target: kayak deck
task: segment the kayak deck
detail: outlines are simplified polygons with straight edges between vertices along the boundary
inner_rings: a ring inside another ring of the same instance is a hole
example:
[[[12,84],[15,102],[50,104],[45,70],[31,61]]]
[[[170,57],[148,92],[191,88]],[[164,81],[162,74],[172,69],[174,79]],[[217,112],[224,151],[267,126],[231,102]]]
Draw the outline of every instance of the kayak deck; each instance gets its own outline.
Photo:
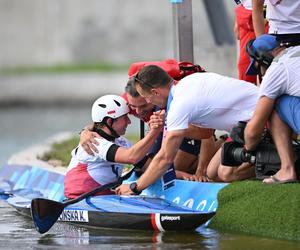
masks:
[[[142,195],[138,196],[119,196],[115,195],[103,196],[93,196],[65,208],[59,219],[59,220],[86,226],[129,229],[160,230],[193,230],[209,221],[215,213],[217,206],[217,195],[219,190],[227,185],[223,183],[202,183],[179,180],[175,180],[174,185],[167,189],[162,188],[162,184],[158,182],[143,191]],[[0,199],[4,200],[21,213],[30,216],[30,210],[31,200],[37,198],[43,198],[62,202],[64,198],[63,191],[64,174],[53,172],[51,170],[33,166],[24,165],[7,164],[0,169]],[[137,177],[133,175],[128,181],[135,181]]]
[[[175,230],[193,230],[205,223],[213,217],[215,213],[213,212],[206,213],[179,206],[176,204],[163,199],[154,197],[132,196],[126,196],[108,195],[106,196],[100,196],[90,197],[78,203],[71,205],[64,209],[58,220],[90,227],[112,228],[140,230],[154,230],[158,231]],[[13,207],[22,214],[26,215],[30,215],[30,206],[31,200],[17,196],[12,196],[7,199],[7,203]]]

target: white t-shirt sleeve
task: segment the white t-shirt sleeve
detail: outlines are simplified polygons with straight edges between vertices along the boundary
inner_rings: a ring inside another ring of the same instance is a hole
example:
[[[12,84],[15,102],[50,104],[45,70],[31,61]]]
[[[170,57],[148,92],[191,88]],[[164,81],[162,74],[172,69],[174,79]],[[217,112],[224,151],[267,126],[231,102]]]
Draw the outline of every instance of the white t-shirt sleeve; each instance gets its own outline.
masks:
[[[94,155],[102,159],[107,160],[107,153],[110,147],[114,144],[116,143],[107,140],[103,138],[95,138],[98,142],[99,144],[95,147],[98,149],[98,153],[94,152]]]
[[[189,124],[189,110],[188,105],[184,104],[183,104],[180,102],[174,102],[174,100],[171,104],[170,108],[167,115],[167,131],[172,131],[176,130],[187,129]]]
[[[284,65],[282,64],[274,64],[276,65],[271,65],[267,71],[264,77],[259,90],[259,97],[265,96],[270,98],[271,99],[275,99],[286,92],[287,86],[288,81],[287,72]]]

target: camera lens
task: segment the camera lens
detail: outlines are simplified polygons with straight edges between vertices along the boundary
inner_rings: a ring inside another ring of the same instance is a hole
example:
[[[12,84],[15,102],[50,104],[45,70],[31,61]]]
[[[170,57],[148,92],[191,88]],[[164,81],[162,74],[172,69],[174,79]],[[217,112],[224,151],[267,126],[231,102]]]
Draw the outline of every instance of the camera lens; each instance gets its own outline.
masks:
[[[244,158],[243,147],[242,145],[235,142],[225,142],[222,147],[221,156],[221,164],[227,166],[237,166],[244,162]]]
[[[234,150],[232,150],[232,154],[235,161],[241,163],[245,162],[246,161],[243,147],[238,147],[240,148],[234,148]]]

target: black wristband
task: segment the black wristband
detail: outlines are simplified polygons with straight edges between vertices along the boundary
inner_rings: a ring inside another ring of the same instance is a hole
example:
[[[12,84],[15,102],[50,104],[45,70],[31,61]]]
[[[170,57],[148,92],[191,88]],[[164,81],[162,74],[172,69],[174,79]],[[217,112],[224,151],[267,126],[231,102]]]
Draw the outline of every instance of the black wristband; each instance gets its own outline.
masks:
[[[143,191],[139,191],[137,188],[137,182],[133,182],[129,184],[131,185],[129,187],[132,192],[136,195],[138,195]]]

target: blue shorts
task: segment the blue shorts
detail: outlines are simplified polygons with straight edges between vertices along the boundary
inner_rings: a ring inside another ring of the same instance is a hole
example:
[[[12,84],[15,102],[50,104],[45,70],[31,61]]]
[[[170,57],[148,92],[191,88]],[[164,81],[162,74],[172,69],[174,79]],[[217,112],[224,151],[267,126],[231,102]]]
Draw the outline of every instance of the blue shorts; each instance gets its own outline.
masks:
[[[275,108],[278,113],[280,117],[293,131],[299,135],[300,133],[300,97],[296,97],[287,95],[282,95],[278,100],[276,104]]]
[[[180,150],[181,150],[187,153],[192,154],[196,156],[200,153],[200,150],[201,140],[196,140],[184,138],[180,146]],[[163,135],[163,133],[161,133],[158,137],[153,145],[149,151],[148,154],[155,155],[160,149],[162,141]]]

